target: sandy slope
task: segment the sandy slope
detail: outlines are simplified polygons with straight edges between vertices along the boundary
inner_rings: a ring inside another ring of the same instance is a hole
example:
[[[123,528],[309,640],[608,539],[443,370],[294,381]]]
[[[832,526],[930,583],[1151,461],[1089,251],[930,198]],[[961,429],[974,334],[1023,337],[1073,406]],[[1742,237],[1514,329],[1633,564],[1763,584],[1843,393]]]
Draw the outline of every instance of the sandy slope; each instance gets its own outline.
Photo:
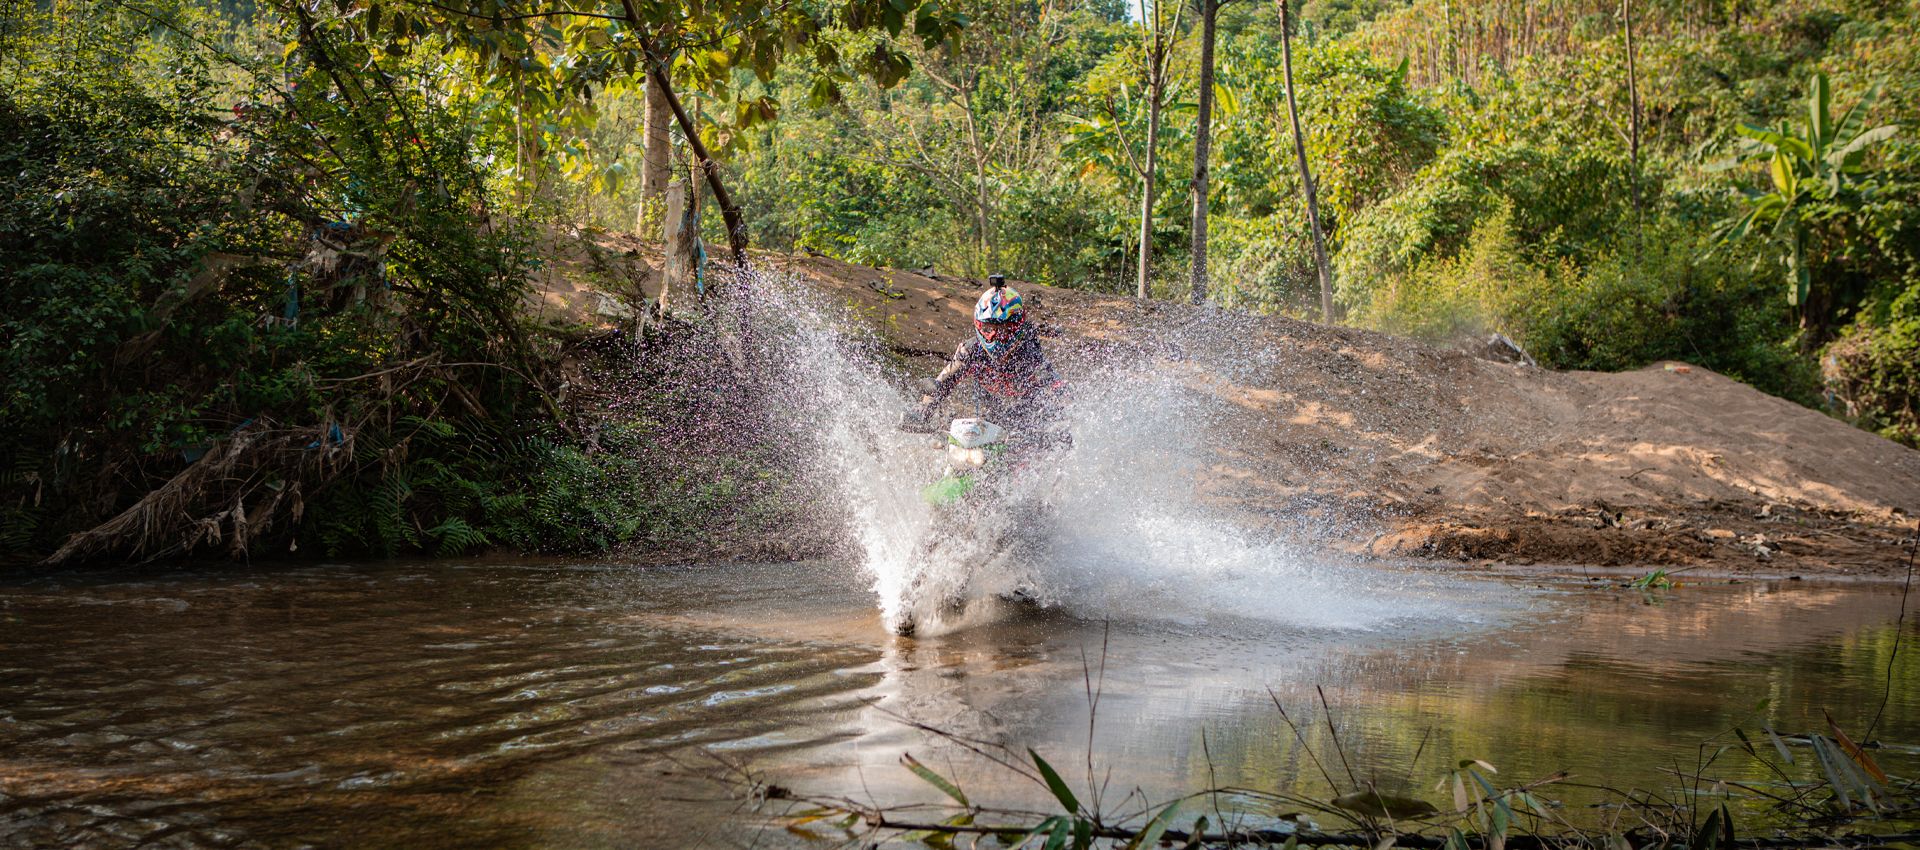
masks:
[[[1920,453],[1697,367],[1666,363],[1629,373],[1556,372],[1495,362],[1409,340],[1359,330],[1023,285],[1039,319],[1058,329],[1051,343],[1069,374],[1114,357],[1147,357],[1224,411],[1214,464],[1200,484],[1204,497],[1258,525],[1356,552],[1488,563],[1618,567],[1691,566],[1707,571],[1891,573],[1905,568],[1902,539],[1912,537],[1920,508]],[[931,371],[968,329],[977,283],[870,269],[822,257],[766,257],[767,264],[809,279],[873,321],[887,344],[919,370]],[[603,247],[636,260],[646,252],[626,240],[602,240]],[[870,285],[877,280],[900,294],[892,298]],[[646,290],[647,275],[636,272],[628,279]]]

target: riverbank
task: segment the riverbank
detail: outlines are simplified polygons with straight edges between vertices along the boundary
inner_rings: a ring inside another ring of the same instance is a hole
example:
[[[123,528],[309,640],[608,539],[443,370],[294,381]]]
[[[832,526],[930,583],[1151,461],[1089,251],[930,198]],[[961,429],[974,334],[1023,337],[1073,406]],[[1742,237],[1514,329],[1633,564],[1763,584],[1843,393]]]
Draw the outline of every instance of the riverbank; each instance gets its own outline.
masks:
[[[1671,361],[1624,373],[1556,372],[1368,331],[1017,283],[1047,331],[1047,343],[1071,380],[1144,360],[1217,409],[1211,463],[1197,475],[1200,498],[1250,528],[1353,555],[1515,566],[1691,569],[1729,575],[1890,575],[1902,571],[1920,510],[1920,453],[1696,366]],[[863,267],[823,257],[766,255],[759,262],[800,279],[857,318],[910,374],[929,375],[967,332],[977,283],[943,276]],[[626,264],[620,279],[642,293],[658,295],[644,243],[622,236],[596,236],[593,262]],[[549,310],[604,311],[594,291],[547,286],[540,295]]]

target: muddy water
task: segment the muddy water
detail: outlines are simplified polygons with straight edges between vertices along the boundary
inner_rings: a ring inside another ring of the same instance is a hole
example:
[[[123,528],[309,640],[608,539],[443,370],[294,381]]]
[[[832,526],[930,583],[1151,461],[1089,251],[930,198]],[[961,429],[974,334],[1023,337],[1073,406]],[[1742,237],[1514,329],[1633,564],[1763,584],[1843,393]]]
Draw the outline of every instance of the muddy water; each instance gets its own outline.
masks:
[[[1431,797],[1433,780],[1457,758],[1485,758],[1513,781],[1567,768],[1592,784],[1671,788],[1666,767],[1695,764],[1701,742],[1735,724],[1815,731],[1825,708],[1846,728],[1863,729],[1879,703],[1900,600],[1898,587],[1791,582],[1693,586],[1651,595],[1607,587],[1398,575],[1391,587],[1422,599],[1425,616],[1352,630],[1236,616],[1087,622],[1060,615],[1018,615],[995,626],[917,642],[883,637],[864,579],[829,564],[661,569],[561,564],[438,563],[209,570],[160,576],[14,577],[0,582],[0,846],[411,846],[582,847],[778,846],[796,841],[732,798],[719,761],[746,765],[786,787],[893,802],[930,799],[930,791],[896,764],[907,750],[955,777],[978,799],[1039,805],[1035,790],[903,723],[904,718],[990,741],[1036,748],[1083,782],[1089,739],[1088,669],[1101,689],[1091,748],[1111,806],[1136,787],[1155,799],[1211,784],[1325,793],[1326,782],[1277,715],[1277,698],[1344,785],[1318,686],[1355,775]],[[1920,743],[1920,655],[1901,652],[1878,738]],[[1756,775],[1758,768],[1736,753],[1715,768],[1724,777]],[[1564,791],[1574,810],[1593,792]]]

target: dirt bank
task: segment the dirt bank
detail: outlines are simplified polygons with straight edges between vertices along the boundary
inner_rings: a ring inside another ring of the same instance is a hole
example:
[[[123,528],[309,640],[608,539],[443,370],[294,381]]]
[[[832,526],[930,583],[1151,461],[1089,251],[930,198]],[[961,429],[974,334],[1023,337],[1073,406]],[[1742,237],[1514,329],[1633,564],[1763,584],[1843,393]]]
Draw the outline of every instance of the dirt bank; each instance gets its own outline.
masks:
[[[1201,483],[1202,497],[1256,525],[1355,553],[1488,564],[1692,568],[1711,572],[1888,574],[1901,570],[1920,509],[1920,453],[1698,367],[1669,362],[1626,373],[1557,372],[1494,361],[1419,342],[1360,330],[1019,284],[1056,334],[1051,342],[1068,373],[1117,357],[1150,357],[1190,389],[1220,401],[1223,438]],[[915,370],[931,371],[969,328],[975,282],[857,266],[821,257],[764,257],[764,263],[807,279],[872,321],[887,345]],[[652,295],[650,277],[636,268],[648,252],[626,239],[599,239],[598,266],[614,255],[637,265],[624,280]],[[587,308],[600,302],[548,292],[549,304]]]

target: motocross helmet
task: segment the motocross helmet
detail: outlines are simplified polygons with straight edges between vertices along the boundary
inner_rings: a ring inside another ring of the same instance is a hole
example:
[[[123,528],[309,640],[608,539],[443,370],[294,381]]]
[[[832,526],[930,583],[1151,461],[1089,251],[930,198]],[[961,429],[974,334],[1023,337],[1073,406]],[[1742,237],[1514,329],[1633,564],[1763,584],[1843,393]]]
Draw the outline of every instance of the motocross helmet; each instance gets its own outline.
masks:
[[[1024,320],[1024,306],[1020,294],[1006,285],[1004,276],[996,274],[989,278],[990,286],[980,297],[976,304],[974,315],[977,334],[984,349],[989,356],[996,359],[1003,356],[1011,347],[1017,332]]]

